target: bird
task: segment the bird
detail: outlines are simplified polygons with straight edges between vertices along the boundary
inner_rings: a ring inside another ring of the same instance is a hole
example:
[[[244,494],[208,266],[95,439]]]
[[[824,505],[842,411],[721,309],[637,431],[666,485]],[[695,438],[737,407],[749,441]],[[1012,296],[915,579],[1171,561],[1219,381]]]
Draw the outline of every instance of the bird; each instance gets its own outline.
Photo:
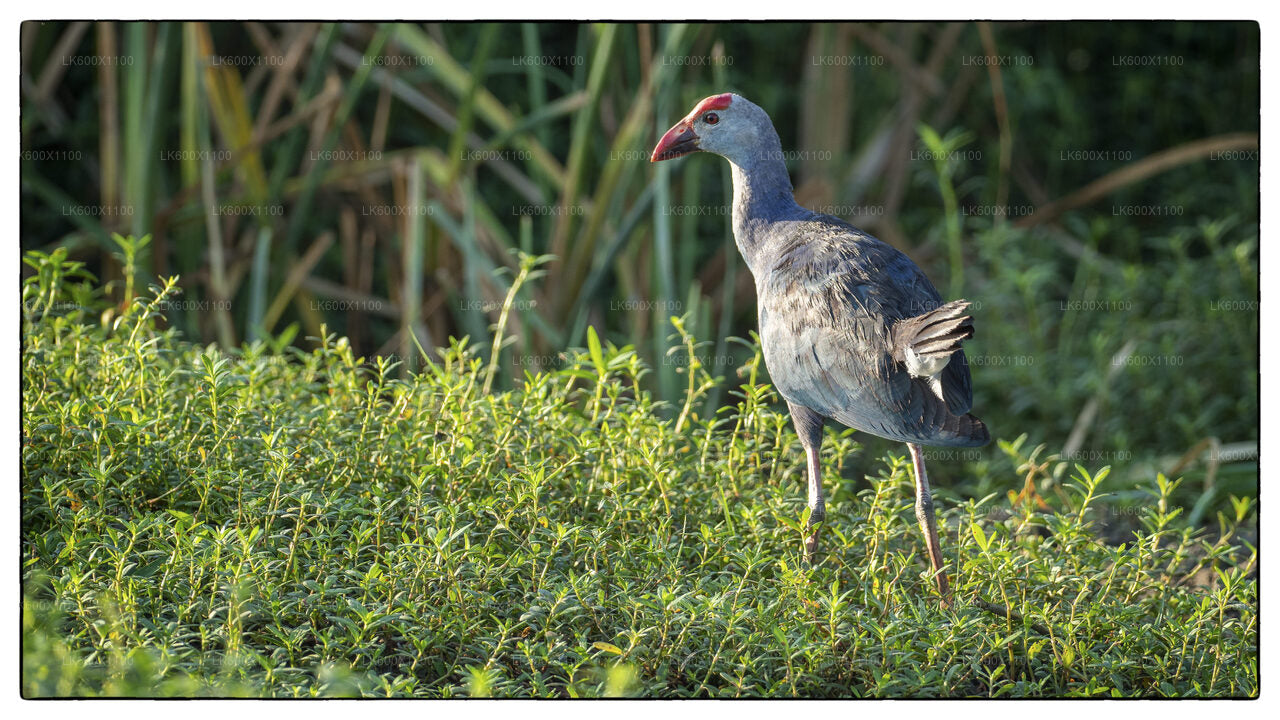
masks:
[[[736,246],[753,276],[757,297],[760,346],[771,381],[786,404],[807,460],[808,510],[803,547],[806,562],[813,564],[818,545],[818,532],[826,516],[820,457],[824,426],[830,419],[859,431],[906,444],[912,460],[915,483],[915,515],[924,536],[933,578],[945,606],[951,600],[922,446],[979,447],[991,440],[986,425],[971,413],[972,390],[969,366],[962,344],[975,333],[969,300],[945,301],[923,271],[901,251],[841,219],[802,207],[796,202],[779,137],[766,110],[736,93],[721,93],[704,98],[662,136],[649,157],[651,162],[666,161],[700,151],[719,155],[730,163],[733,183],[732,226]]]

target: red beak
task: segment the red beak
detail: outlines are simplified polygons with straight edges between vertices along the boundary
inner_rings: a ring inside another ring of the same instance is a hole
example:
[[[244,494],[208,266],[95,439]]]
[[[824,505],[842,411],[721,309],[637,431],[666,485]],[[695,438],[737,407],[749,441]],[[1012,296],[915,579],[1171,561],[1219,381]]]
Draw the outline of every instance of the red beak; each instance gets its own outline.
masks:
[[[651,162],[655,162],[679,157],[693,152],[699,149],[697,145],[698,138],[693,129],[691,121],[687,119],[683,119],[666,132],[655,147],[651,155]]]

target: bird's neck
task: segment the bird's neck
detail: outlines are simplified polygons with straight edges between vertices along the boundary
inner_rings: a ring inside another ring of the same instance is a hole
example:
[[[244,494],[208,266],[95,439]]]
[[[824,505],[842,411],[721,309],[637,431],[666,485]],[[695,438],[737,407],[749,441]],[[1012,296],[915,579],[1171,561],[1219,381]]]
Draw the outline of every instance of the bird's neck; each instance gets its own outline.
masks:
[[[768,147],[744,157],[728,158],[731,164],[734,196],[733,203],[733,220],[735,239],[741,253],[754,274],[758,276],[757,267],[762,248],[769,239],[767,230],[773,222],[796,218],[805,211],[795,202],[793,188],[783,158],[781,146],[775,141]]]

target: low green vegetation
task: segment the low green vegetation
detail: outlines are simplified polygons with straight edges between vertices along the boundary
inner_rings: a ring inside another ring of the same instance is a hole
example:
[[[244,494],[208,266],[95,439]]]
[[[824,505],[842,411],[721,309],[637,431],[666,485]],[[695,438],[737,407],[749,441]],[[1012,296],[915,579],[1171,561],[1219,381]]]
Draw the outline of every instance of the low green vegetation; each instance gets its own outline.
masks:
[[[683,401],[659,404],[641,381],[648,369],[635,353],[586,333],[587,347],[509,390],[491,390],[492,365],[462,341],[405,377],[385,358],[364,362],[341,337],[325,334],[306,352],[283,337],[267,337],[229,352],[186,342],[159,320],[177,287],[171,280],[134,298],[134,287],[104,289],[62,250],[26,255],[31,272],[23,287],[22,464],[23,694],[37,696],[842,697],[1245,697],[1259,693],[1256,502],[1234,495],[1196,525],[1179,504],[1179,481],[1153,472],[1124,504],[1113,504],[1106,466],[1069,463],[1002,426],[997,446],[940,458],[933,467],[956,603],[944,609],[933,591],[912,511],[910,468],[901,448],[830,428],[822,459],[830,492],[820,562],[801,564],[804,470],[800,448],[752,343],[742,343],[750,360],[731,383],[712,376],[698,358],[702,348],[679,318],[667,358],[682,373]],[[1133,521],[1122,538],[1099,534],[1118,514]],[[719,386],[732,400],[708,415],[705,395]],[[124,240],[123,267],[131,267],[137,242]],[[1005,617],[979,608],[984,603],[1011,611]],[[976,498],[950,488],[988,489]]]

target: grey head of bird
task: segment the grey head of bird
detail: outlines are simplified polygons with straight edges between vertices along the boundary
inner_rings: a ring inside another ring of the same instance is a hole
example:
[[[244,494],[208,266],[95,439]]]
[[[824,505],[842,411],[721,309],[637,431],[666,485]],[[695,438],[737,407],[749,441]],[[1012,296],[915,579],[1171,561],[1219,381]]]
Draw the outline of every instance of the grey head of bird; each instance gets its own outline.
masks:
[[[734,93],[723,93],[707,97],[695,105],[692,111],[665,133],[650,156],[653,162],[675,158],[700,150],[719,155],[745,170],[749,170],[763,161],[780,162],[782,158],[779,138],[768,115],[761,107]]]

